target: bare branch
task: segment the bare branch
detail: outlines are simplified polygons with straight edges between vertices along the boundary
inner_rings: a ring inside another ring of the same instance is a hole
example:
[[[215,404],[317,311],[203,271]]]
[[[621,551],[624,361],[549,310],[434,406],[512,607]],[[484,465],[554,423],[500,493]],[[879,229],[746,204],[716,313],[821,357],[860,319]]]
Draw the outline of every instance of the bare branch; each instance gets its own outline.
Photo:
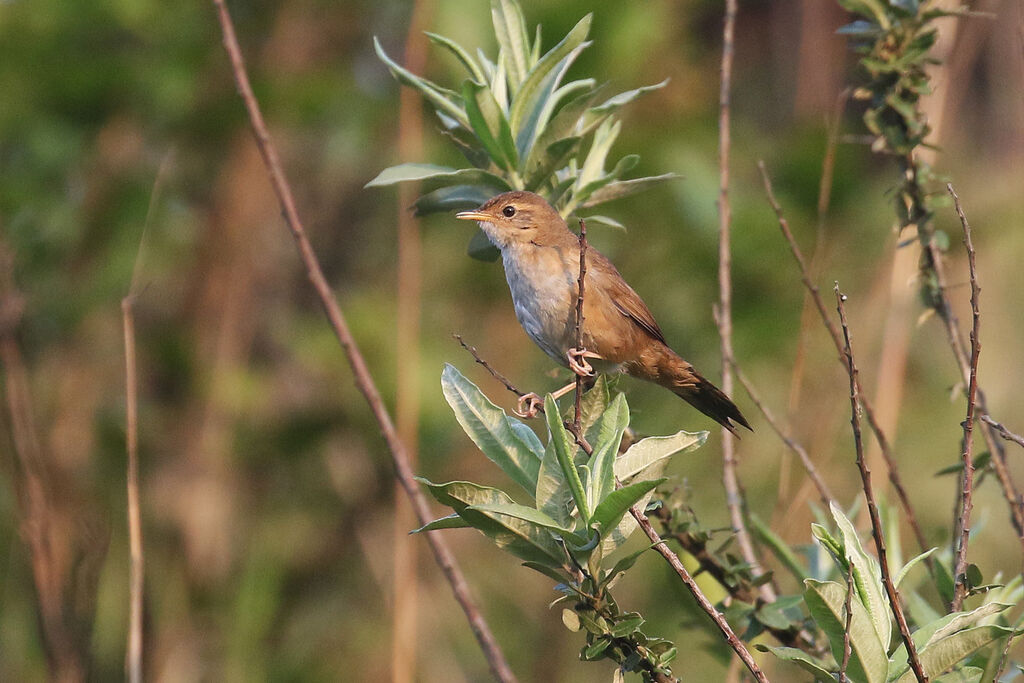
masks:
[[[224,0],[213,0],[218,13],[225,48],[231,61],[233,74],[241,96],[247,109],[258,147],[281,205],[285,220],[292,233],[310,281],[316,291],[330,323],[353,371],[356,385],[364,396],[377,421],[392,456],[398,479],[409,497],[418,519],[424,524],[432,520],[432,516],[424,495],[416,483],[406,449],[398,434],[354,338],[324,276],[315,253],[307,237],[296,207],[292,191],[284,173],[276,148],[272,142],[247,74],[233,24]],[[468,585],[454,557],[438,532],[427,532],[426,537],[436,560],[449,583],[456,598],[464,612],[495,677],[504,683],[516,680],[487,623],[471,597]]]
[[[583,344],[584,304],[587,242],[586,233],[586,221],[580,218],[579,251],[579,269],[577,285],[578,290],[576,305],[575,336],[576,350],[583,350]],[[582,437],[581,418],[582,413],[581,402],[584,389],[584,378],[582,374],[576,372],[575,377],[574,408],[574,432],[578,437]]]
[[[963,470],[961,476],[962,485],[959,521],[960,537],[954,567],[954,596],[951,607],[953,611],[959,611],[968,590],[967,571],[967,552],[971,526],[970,522],[974,477],[974,468],[972,458],[972,435],[976,405],[977,389],[977,370],[981,346],[979,337],[980,321],[980,309],[979,305],[980,287],[977,281],[975,252],[972,244],[970,227],[959,203],[959,199],[950,184],[949,190],[953,196],[958,214],[961,218],[964,242],[968,257],[971,290],[972,330],[970,334],[971,350],[966,416],[963,425],[963,445],[962,452]]]
[[[865,460],[860,424],[860,394],[857,368],[854,359],[851,343],[851,337],[846,317],[844,303],[847,297],[841,293],[837,282],[834,289],[844,342],[843,350],[849,380],[851,411],[851,421],[856,451],[856,459],[862,480],[862,485],[866,500],[884,586],[888,595],[890,604],[908,654],[909,663],[919,683],[927,683],[928,678],[923,669],[904,614],[900,597],[890,573],[883,530],[873,490],[870,471]]]
[[[846,580],[847,584],[847,590],[844,604],[845,622],[843,636],[843,656],[839,672],[839,679],[840,683],[849,683],[849,679],[847,674],[847,670],[852,652],[851,641],[850,642],[851,634],[853,583],[853,562],[848,563]]]
[[[995,429],[1002,439],[1013,442],[1024,448],[1024,438],[1008,429],[1002,424],[996,421],[990,415],[984,414],[980,416],[981,421],[989,425]]]

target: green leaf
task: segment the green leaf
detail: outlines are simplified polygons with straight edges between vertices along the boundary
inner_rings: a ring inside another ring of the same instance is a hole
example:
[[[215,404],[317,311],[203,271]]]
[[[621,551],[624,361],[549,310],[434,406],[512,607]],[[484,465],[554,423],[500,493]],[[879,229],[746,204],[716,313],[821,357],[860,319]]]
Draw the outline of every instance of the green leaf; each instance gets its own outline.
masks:
[[[467,79],[463,85],[463,98],[471,127],[479,140],[497,166],[505,170],[515,169],[518,159],[508,122],[488,86]]]
[[[469,524],[483,533],[502,549],[523,560],[545,565],[556,569],[562,566],[564,552],[554,540],[550,532],[533,524],[509,516],[473,510],[472,506],[492,504],[515,504],[514,500],[501,490],[472,483],[459,481],[442,484],[435,484],[423,478],[417,478],[438,502],[451,508]]]
[[[606,537],[617,525],[627,511],[658,485],[666,481],[665,477],[651,481],[643,481],[630,484],[612,492],[599,502],[590,520],[590,525],[597,529],[602,538]]]
[[[814,676],[815,681],[833,683],[836,679],[827,668],[825,663],[798,649],[790,647],[776,647],[757,644],[756,648],[764,652],[769,652],[781,659],[795,664]]]
[[[457,514],[452,514],[432,521],[408,533],[413,534],[436,530],[460,528],[466,528],[471,526],[466,521]]]
[[[646,620],[638,613],[630,613],[623,616],[622,620],[617,620],[612,627],[611,631],[611,635],[616,638],[628,636],[641,627]]]
[[[582,49],[592,21],[592,15],[588,14],[576,24],[558,44],[544,55],[521,81],[521,87],[514,88],[515,93],[511,103],[509,117],[512,128],[518,137],[524,126],[524,122],[530,119],[534,120],[534,129],[546,102],[557,87],[566,70]],[[532,132],[526,141],[531,142],[535,136]],[[552,113],[549,107],[548,116]]]
[[[433,213],[477,208],[493,196],[500,193],[489,187],[478,185],[456,185],[443,187],[425,194],[418,198],[414,204],[414,212],[417,217]]]
[[[528,492],[531,498],[535,493],[539,468],[543,453],[543,445],[528,427],[523,430],[513,426],[519,421],[509,417],[453,366],[447,363],[442,373],[441,384],[444,395],[464,430],[485,455]]]
[[[581,621],[578,614],[574,610],[566,608],[562,612],[562,620],[567,629],[574,633],[580,631],[582,627]]]
[[[926,675],[935,677],[951,668],[974,652],[996,641],[1014,634],[1014,629],[993,625],[983,625],[962,630],[938,640],[920,651],[919,656]],[[915,674],[908,666],[907,671],[894,680],[898,683],[911,683],[916,680]],[[900,652],[894,654],[894,664],[901,661],[896,657]]]
[[[666,79],[659,83],[627,91],[614,96],[599,105],[591,108],[590,112],[602,115],[612,113],[623,106],[635,100],[644,94],[664,87],[668,84],[670,79]]]
[[[934,547],[922,553],[921,553],[912,559],[900,569],[896,576],[894,584],[896,588],[898,588],[911,569],[928,557],[938,549]]]
[[[623,434],[629,423],[629,413],[624,394],[617,394],[610,405],[602,415],[601,420],[604,432],[599,439],[593,442],[593,452],[587,464],[591,474],[587,492],[589,505],[592,510],[610,493],[615,490],[615,472],[614,467]]]
[[[868,683],[885,683],[888,667],[888,657],[869,614],[859,600],[855,599],[851,601],[850,643],[851,652],[848,670],[851,679]],[[836,582],[820,582],[808,578],[805,583],[804,599],[812,617],[828,637],[833,655],[838,662],[842,660],[844,648],[845,612],[846,587]]]
[[[587,185],[599,179],[603,174],[605,162],[610,149],[621,129],[621,122],[609,119],[600,125],[595,133],[591,147],[576,179],[574,187],[574,196]]]
[[[491,6],[492,18],[495,34],[509,64],[509,71],[508,75],[513,88],[518,88],[526,76],[528,69],[530,47],[523,13],[518,3],[514,0],[492,0]]]
[[[592,193],[584,203],[580,204],[581,208],[589,208],[605,202],[624,197],[646,190],[670,180],[674,180],[682,177],[674,173],[663,174],[663,175],[613,182]]]
[[[589,225],[593,225],[595,224],[620,230],[625,232],[627,227],[620,222],[608,216],[592,214],[588,216],[580,216],[581,220],[583,220]]]
[[[572,529],[560,524],[554,519],[538,509],[514,503],[488,503],[470,506],[471,510],[482,512],[489,515],[502,515],[521,520],[558,533],[566,540],[577,546],[587,545],[589,538],[574,533]]]
[[[467,246],[467,253],[470,257],[480,261],[489,262],[495,262],[501,257],[500,250],[496,247],[493,244],[482,230],[477,229],[471,238]]]
[[[962,668],[951,672],[945,675],[932,679],[933,683],[980,683],[984,681],[992,680],[992,678],[985,678],[986,673],[985,670],[972,666],[966,666]]]
[[[440,46],[450,51],[469,72],[473,79],[479,83],[483,84],[488,82],[482,69],[464,49],[452,40],[444,36],[432,32],[424,31],[425,35],[435,44]]]
[[[556,584],[566,584],[569,580],[568,576],[557,570],[546,565],[540,564],[533,562],[522,562],[523,566],[534,570],[550,578],[556,582]]]
[[[852,574],[857,596],[868,612],[883,647],[888,648],[891,638],[892,625],[889,601],[881,576],[880,568],[876,559],[865,552],[860,542],[857,532],[838,506],[831,502],[830,507],[832,515],[842,535],[846,559],[852,564]]]
[[[551,179],[555,171],[563,167],[578,148],[581,141],[581,137],[572,137],[559,140],[547,146],[543,154],[531,154],[531,161],[526,170],[526,178],[525,185],[528,190],[535,190]]]
[[[611,569],[606,573],[601,582],[602,586],[610,586],[616,576],[632,568],[643,553],[651,549],[652,546],[646,546],[619,559]]]
[[[444,89],[414,74],[392,60],[384,51],[375,35],[373,39],[375,52],[380,60],[384,62],[395,77],[400,82],[416,89],[440,112],[444,113],[468,128],[469,124],[465,113],[455,100],[459,97],[456,93]]]
[[[468,183],[490,185],[503,191],[512,190],[511,186],[501,177],[476,168],[465,168],[461,169],[422,163],[404,163],[385,169],[376,177],[365,185],[365,187],[384,186],[401,182],[412,181],[430,180],[442,178],[458,183]]]
[[[704,444],[708,438],[709,432],[690,432],[682,430],[673,435],[649,437],[643,439],[631,445],[615,462],[615,475],[621,481],[626,481],[657,461],[668,458],[678,453],[689,452],[695,450]]]
[[[558,462],[561,467],[581,519],[586,526],[590,526],[591,516],[587,501],[587,497],[573,458],[574,448],[571,444],[568,434],[562,424],[557,404],[549,393],[545,398],[545,414],[550,436],[550,440],[554,445],[555,454]]]
[[[572,495],[555,452],[554,440],[549,440],[544,452],[538,475],[535,499],[539,509],[563,526],[568,527],[572,519],[571,515]]]

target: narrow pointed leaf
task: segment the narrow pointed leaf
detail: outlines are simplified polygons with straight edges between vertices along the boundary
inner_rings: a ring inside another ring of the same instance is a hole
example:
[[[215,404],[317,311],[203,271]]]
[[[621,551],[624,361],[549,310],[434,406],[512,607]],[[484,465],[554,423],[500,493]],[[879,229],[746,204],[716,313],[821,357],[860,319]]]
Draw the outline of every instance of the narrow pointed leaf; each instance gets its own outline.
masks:
[[[548,531],[530,523],[506,515],[490,514],[473,509],[471,506],[493,504],[515,504],[513,500],[501,490],[468,482],[451,482],[443,484],[436,484],[421,478],[417,478],[438,502],[451,508],[469,524],[483,533],[501,548],[524,560],[555,568],[560,568],[564,554]]]
[[[546,446],[538,475],[535,499],[538,508],[555,520],[562,526],[568,527],[571,521],[572,494],[556,455],[553,439]]]
[[[526,189],[534,191],[549,180],[557,170],[565,166],[568,160],[577,150],[581,141],[580,137],[563,138],[549,145],[543,153],[531,155],[531,159],[536,163],[532,167],[528,166],[526,173]]]
[[[495,504],[484,504],[472,506],[471,509],[490,514],[504,515],[518,519],[558,533],[566,540],[578,545],[584,545],[589,541],[586,537],[575,534],[573,530],[562,525],[538,509],[513,503],[499,503]]]
[[[616,229],[626,233],[626,226],[617,220],[604,215],[594,214],[586,216],[580,216],[581,220],[586,221],[587,225],[600,225]]]
[[[982,625],[959,631],[935,642],[920,651],[919,656],[926,675],[933,678],[952,668],[956,664],[978,650],[994,642],[1014,634],[1014,629],[995,625]],[[896,683],[911,683],[916,680],[915,673],[909,669],[896,679]],[[894,663],[901,661],[895,657],[902,653],[898,650],[893,659]]]
[[[667,479],[663,478],[657,480],[637,482],[630,484],[612,492],[601,501],[595,509],[590,521],[591,526],[597,529],[603,538],[616,528],[625,513],[645,495]]]
[[[599,105],[591,108],[590,111],[596,114],[605,114],[612,113],[623,106],[633,101],[644,94],[662,88],[668,84],[670,79],[666,79],[659,83],[620,93],[610,98]]]
[[[412,73],[391,59],[384,51],[377,38],[373,37],[374,47],[379,59],[385,63],[398,81],[416,89],[437,109],[443,112],[468,128],[469,124],[465,113],[457,102],[457,95],[438,86]]]
[[[933,547],[910,560],[907,564],[902,567],[896,575],[894,585],[899,588],[903,580],[912,568],[930,556],[938,549]]]
[[[523,566],[530,568],[550,578],[556,582],[556,584],[562,583],[566,583],[569,581],[569,577],[562,572],[559,571],[546,565],[530,562],[524,562]]]
[[[615,461],[615,475],[621,481],[626,481],[656,461],[670,457],[678,453],[693,451],[705,443],[710,432],[704,431],[695,433],[682,430],[673,435],[665,436],[647,437],[633,444]]]
[[[550,435],[550,439],[553,443],[556,457],[561,467],[579,514],[585,525],[589,526],[591,517],[584,488],[574,461],[573,455],[575,450],[561,421],[557,405],[549,393],[545,398],[545,415]]]
[[[442,374],[442,390],[459,423],[484,454],[532,496],[536,489],[537,476],[543,454],[543,446],[532,430],[518,430],[513,427],[514,419],[510,418],[452,365],[446,364]]]
[[[603,173],[605,162],[610,149],[621,129],[621,123],[610,119],[600,125],[594,135],[593,142],[575,182],[575,191],[579,190],[588,184],[597,180]]]
[[[420,216],[434,213],[477,208],[500,191],[481,185],[454,185],[440,188],[419,197],[413,205],[415,215]]]
[[[876,559],[865,552],[855,529],[839,507],[834,504],[830,505],[832,515],[842,535],[846,558],[852,565],[852,574],[857,596],[866,609],[874,625],[880,641],[887,649],[891,639],[892,627],[891,614],[888,597],[882,581],[880,568]]]
[[[457,514],[452,514],[432,521],[408,533],[413,534],[429,531],[445,529],[464,528],[468,528],[472,526]]]
[[[597,440],[593,441],[593,452],[587,465],[591,473],[588,493],[588,503],[592,510],[615,489],[615,474],[614,467],[623,434],[629,423],[629,413],[624,394],[617,394],[601,417],[602,433]]]
[[[682,178],[678,174],[669,173],[661,175],[627,180],[621,180],[610,183],[591,194],[586,201],[581,204],[581,208],[589,208],[605,202],[625,197],[661,184],[668,181]]]
[[[851,601],[850,645],[851,653],[848,669],[851,679],[865,683],[882,683],[886,680],[889,660],[869,615],[859,600],[855,599]],[[844,647],[843,640],[846,618],[845,609],[846,587],[835,582],[821,582],[809,579],[805,581],[804,599],[812,617],[828,637],[833,655],[838,662],[842,660]]]
[[[365,187],[384,186],[401,182],[444,179],[448,184],[481,184],[494,187],[502,192],[512,189],[502,177],[474,168],[456,169],[449,167],[420,163],[403,163],[383,170],[377,177],[367,183]]]
[[[509,64],[509,78],[516,89],[526,76],[530,51],[525,22],[520,5],[514,0],[492,0],[491,7],[493,24],[496,36]]]
[[[486,77],[482,69],[462,47],[452,40],[444,36],[430,32],[424,32],[427,37],[435,44],[440,46],[452,53],[467,70],[473,79],[479,83],[483,84],[487,82]]]
[[[793,663],[813,675],[816,682],[821,683],[833,683],[836,679],[826,667],[824,663],[799,649],[788,647],[779,647],[767,646],[758,644],[757,648],[763,651],[770,652],[780,659]]]
[[[515,168],[517,161],[517,155],[506,118],[488,86],[479,84],[467,79],[463,85],[463,97],[470,124],[477,137],[496,165],[505,170]]]

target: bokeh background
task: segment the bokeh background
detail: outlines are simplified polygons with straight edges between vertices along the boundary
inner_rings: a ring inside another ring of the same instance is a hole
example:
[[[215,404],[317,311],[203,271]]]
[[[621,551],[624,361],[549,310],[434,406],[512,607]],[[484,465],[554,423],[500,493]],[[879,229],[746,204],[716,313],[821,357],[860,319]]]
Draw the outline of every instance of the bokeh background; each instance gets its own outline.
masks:
[[[64,616],[92,681],[123,678],[128,599],[122,302],[137,260],[142,509],[146,549],[146,672],[156,681],[372,681],[410,670],[419,681],[486,681],[487,665],[420,538],[418,570],[396,525],[393,474],[383,442],[299,265],[237,97],[211,4],[146,0],[0,2],[0,230],[24,309],[16,334],[52,500],[50,577],[64,597]],[[397,333],[398,223],[409,202],[393,189],[362,189],[382,168],[404,160],[460,164],[428,113],[399,155],[399,87],[372,52],[373,35],[398,59],[403,56],[414,3],[388,0],[230,2],[257,92],[322,264],[389,405],[403,383],[406,421],[417,415],[418,471],[436,481],[459,479],[506,484],[459,430],[438,389],[442,363],[453,362],[506,408],[513,401],[450,337],[457,331],[520,386],[539,391],[559,386],[549,361],[519,330],[500,267],[464,255],[471,227],[442,215],[413,222],[420,241],[418,336]],[[761,187],[755,163],[764,158],[798,239],[808,255],[815,250],[826,125],[840,91],[858,80],[853,57],[836,31],[848,18],[827,0],[742,1],[736,37],[732,158],[735,345],[738,359],[777,414],[785,415],[840,498],[852,504],[860,489],[849,430],[846,379],[822,327],[812,320],[795,375],[803,291]],[[647,300],[672,344],[710,377],[720,377],[720,354],[710,306],[717,297],[717,111],[722,5],[707,0],[543,3],[525,0],[527,22],[543,24],[547,46],[593,9],[592,45],[573,69],[623,90],[671,78],[669,85],[629,106],[613,154],[641,153],[637,176],[677,171],[686,179],[601,208],[629,230],[593,229],[589,235]],[[855,102],[842,119],[831,200],[822,229],[821,285],[839,280],[847,294],[862,378],[882,410],[908,487],[930,542],[948,544],[956,481],[933,474],[958,459],[962,407],[957,371],[939,323],[921,319],[911,267],[898,267],[890,196],[895,167],[866,148]],[[935,128],[935,166],[955,184],[972,224],[983,293],[981,382],[995,417],[1022,431],[1024,198],[1024,65],[1019,2],[986,0],[974,4],[994,17],[943,21],[934,94],[924,103]],[[576,662],[580,639],[562,626],[548,579],[522,568],[471,529],[447,534],[484,611],[522,681],[607,681],[611,665]],[[23,509],[24,484],[6,404],[0,427],[0,680],[44,680],[48,673]],[[649,616],[649,633],[675,639],[682,652],[674,671],[688,680],[723,679],[729,656],[664,565],[651,556],[617,590],[620,604]],[[737,398],[756,430],[738,446],[749,506],[792,544],[808,543],[812,490],[749,400]],[[987,577],[1018,570],[1005,504],[991,479],[975,496],[978,536],[970,550]],[[424,27],[494,55],[489,6],[482,0],[417,0],[414,7]],[[726,527],[717,431],[705,447],[674,467],[703,523]],[[651,435],[713,425],[657,387],[625,381],[636,430]],[[966,267],[953,208],[943,208],[936,220],[952,236],[948,270],[961,319],[966,319]],[[449,55],[429,50],[425,72],[438,83],[459,83],[463,76]],[[406,626],[393,649],[395,594],[416,587],[398,622]],[[1017,481],[1024,481],[1023,452],[1010,450]],[[8,399],[16,379],[5,364],[4,386]],[[782,681],[799,675],[770,663]]]

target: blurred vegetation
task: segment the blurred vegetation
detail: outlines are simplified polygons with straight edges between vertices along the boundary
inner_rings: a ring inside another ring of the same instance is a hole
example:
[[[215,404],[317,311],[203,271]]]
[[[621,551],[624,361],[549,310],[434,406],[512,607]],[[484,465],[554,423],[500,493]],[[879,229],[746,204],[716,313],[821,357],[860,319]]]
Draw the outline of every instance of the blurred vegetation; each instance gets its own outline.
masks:
[[[62,558],[64,579],[77,593],[92,679],[122,678],[128,601],[124,479],[124,383],[120,308],[144,234],[138,319],[143,515],[147,554],[147,672],[152,680],[378,680],[389,675],[392,476],[381,440],[299,267],[244,118],[210,6],[147,1],[82,3],[12,0],[0,4],[0,227],[25,304],[17,339],[28,370],[37,427],[63,535],[86,561]],[[861,490],[851,448],[846,381],[821,328],[811,325],[800,392],[792,382],[803,292],[757,178],[756,159],[765,159],[798,240],[812,251],[827,116],[840,90],[860,78],[839,28],[851,18],[829,2],[741,3],[733,93],[734,328],[737,359],[778,413],[785,414],[840,500],[848,505]],[[402,210],[391,191],[362,187],[395,162],[397,84],[374,53],[373,36],[398,60],[408,22],[409,2],[231,3],[251,74],[321,260],[385,395],[394,391],[395,216]],[[641,154],[635,176],[677,172],[685,179],[601,207],[629,231],[595,230],[591,238],[649,303],[670,342],[710,376],[720,360],[710,306],[716,295],[717,102],[721,5],[707,1],[651,2],[600,7],[589,31],[598,44],[582,53],[568,76],[608,80],[617,91],[672,78],[628,107],[612,155]],[[931,165],[954,183],[971,220],[983,293],[981,383],[995,417],[1023,430],[1020,276],[1024,134],[1018,5],[991,1],[979,5],[998,17],[940,22],[938,86],[923,98],[940,150]],[[443,363],[452,362],[495,399],[503,393],[449,337],[456,330],[521,386],[539,391],[556,386],[550,363],[518,329],[499,267],[465,258],[467,227],[442,214],[424,218],[421,474],[437,482],[458,477],[504,486],[508,483],[459,431],[438,385]],[[891,293],[915,283],[889,281],[895,247],[891,166],[864,145],[860,104],[852,104],[843,122],[820,280],[844,284],[866,391],[875,390]],[[912,344],[891,439],[929,541],[948,546],[956,482],[933,474],[958,460],[963,401],[948,399],[960,376],[935,320],[916,325],[916,308],[904,320]],[[483,609],[522,680],[592,681],[597,665],[576,663],[580,638],[565,631],[547,578],[517,569],[475,531],[448,532]],[[29,553],[19,521],[19,470],[6,409],[3,417],[0,547],[0,680],[41,680],[48,676]],[[637,565],[651,580],[616,585],[616,600],[644,614],[649,630],[690,648],[672,667],[683,679],[720,680],[730,655],[663,565],[644,555]],[[755,433],[740,444],[741,473],[751,508],[789,543],[807,542],[814,490],[756,414]],[[484,680],[487,667],[435,566],[421,563],[420,680]],[[988,577],[1020,569],[1004,502],[991,480],[976,492],[971,559]],[[707,528],[727,526],[715,437],[672,467]],[[708,429],[711,423],[655,388],[625,381],[633,427],[643,434]],[[488,4],[435,0],[429,30],[491,53]],[[543,24],[546,48],[592,8],[576,0],[557,4],[524,3],[529,22]],[[425,160],[456,167],[462,160],[429,122]],[[460,82],[461,65],[433,52],[426,75],[437,82]],[[966,282],[966,266],[954,240],[946,270],[953,284]],[[937,207],[934,224],[953,236],[960,230],[951,209]],[[962,286],[951,291],[962,321],[968,295]],[[764,656],[781,681],[800,674]],[[1011,451],[1010,467],[1021,482],[1024,467]],[[97,571],[91,607],[88,567]],[[736,397],[749,418],[754,406]]]

